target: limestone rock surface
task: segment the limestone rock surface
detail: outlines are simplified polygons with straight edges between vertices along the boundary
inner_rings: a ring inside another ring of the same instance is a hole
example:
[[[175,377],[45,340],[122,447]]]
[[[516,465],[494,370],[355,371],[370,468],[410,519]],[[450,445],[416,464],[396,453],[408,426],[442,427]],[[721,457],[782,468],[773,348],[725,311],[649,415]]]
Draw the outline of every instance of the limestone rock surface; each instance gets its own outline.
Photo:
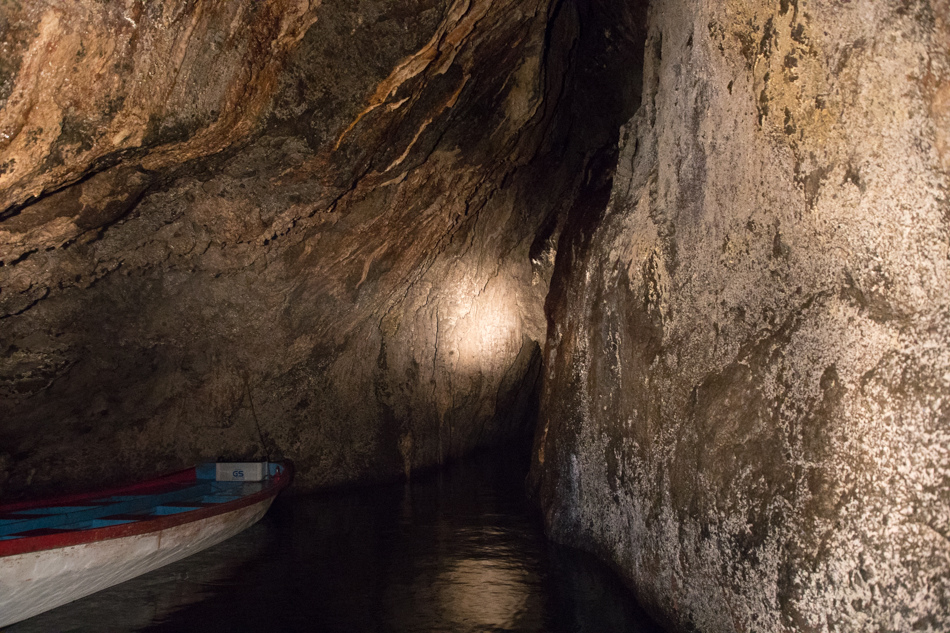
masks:
[[[313,0],[12,2],[0,3],[0,483],[7,495],[57,491],[175,468],[201,459],[287,457],[297,460],[300,488],[386,479],[449,460],[486,444],[523,437],[534,405],[544,327],[543,310],[561,201],[571,197],[584,173],[585,150],[566,160],[551,158],[564,135],[556,131],[555,97],[565,90],[572,31],[550,34],[548,0]]]
[[[678,631],[944,631],[950,629],[950,223],[947,108],[950,7],[946,2],[666,0],[650,6],[642,105],[627,125],[608,207],[601,215],[573,211],[562,234],[550,296],[540,421],[532,478],[554,537],[596,551],[626,576],[642,600]]]

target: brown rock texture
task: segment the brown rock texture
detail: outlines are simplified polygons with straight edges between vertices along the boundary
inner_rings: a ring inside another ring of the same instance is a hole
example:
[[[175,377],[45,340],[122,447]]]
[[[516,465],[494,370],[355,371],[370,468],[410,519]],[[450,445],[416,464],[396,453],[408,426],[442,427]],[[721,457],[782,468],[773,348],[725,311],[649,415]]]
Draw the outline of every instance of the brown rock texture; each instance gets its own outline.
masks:
[[[301,488],[387,479],[446,461],[489,443],[523,438],[535,401],[544,326],[543,308],[561,209],[579,187],[592,152],[584,145],[565,158],[556,97],[565,92],[576,28],[550,29],[548,0],[417,0],[174,2],[8,2],[0,3],[0,412],[0,485],[9,494],[29,494],[133,477],[210,458],[290,457],[297,462]]]
[[[221,150],[249,132],[269,102],[285,59],[316,19],[319,0],[273,0],[218,3],[180,0],[147,3],[140,0],[65,3],[50,0],[4,1],[0,21],[4,59],[0,68],[0,166],[0,208],[5,209],[77,180],[131,155],[148,156],[142,162],[152,170]]]
[[[554,537],[598,552],[626,575],[642,600],[676,629],[710,632],[779,631],[944,631],[950,629],[950,290],[947,136],[948,6],[946,2],[668,0],[651,5],[641,108],[626,126],[608,207],[601,215],[575,207],[562,234],[550,296],[541,413],[532,478]]]
[[[168,0],[0,0],[0,495],[31,495],[132,478],[208,459],[288,457],[297,461],[300,489],[402,477],[493,443],[522,441],[542,390],[531,481],[553,537],[597,552],[624,574],[643,601],[677,631],[941,631],[950,629],[950,74],[950,3],[946,0],[657,0],[652,3],[616,0]]]

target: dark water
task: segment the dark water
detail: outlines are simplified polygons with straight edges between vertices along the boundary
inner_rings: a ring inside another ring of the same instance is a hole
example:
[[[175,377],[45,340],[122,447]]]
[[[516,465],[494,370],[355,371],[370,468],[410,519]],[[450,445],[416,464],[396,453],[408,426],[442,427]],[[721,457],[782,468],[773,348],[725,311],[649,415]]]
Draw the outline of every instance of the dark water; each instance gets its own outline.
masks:
[[[516,459],[483,456],[455,465],[442,472],[414,478],[411,483],[279,500],[259,524],[219,545],[173,565],[5,629],[5,633],[68,631],[170,631],[473,632],[659,632],[612,573],[587,555],[545,541],[539,519],[522,492],[526,467]]]

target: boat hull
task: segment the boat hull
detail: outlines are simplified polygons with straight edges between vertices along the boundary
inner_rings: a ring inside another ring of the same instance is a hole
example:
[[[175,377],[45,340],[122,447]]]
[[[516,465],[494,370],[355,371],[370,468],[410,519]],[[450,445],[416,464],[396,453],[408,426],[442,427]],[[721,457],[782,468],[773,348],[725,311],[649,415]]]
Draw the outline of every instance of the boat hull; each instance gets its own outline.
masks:
[[[117,538],[13,555],[0,559],[0,627],[12,624],[182,559],[227,539],[257,522],[266,512],[275,497],[269,497],[234,510],[159,530]]]

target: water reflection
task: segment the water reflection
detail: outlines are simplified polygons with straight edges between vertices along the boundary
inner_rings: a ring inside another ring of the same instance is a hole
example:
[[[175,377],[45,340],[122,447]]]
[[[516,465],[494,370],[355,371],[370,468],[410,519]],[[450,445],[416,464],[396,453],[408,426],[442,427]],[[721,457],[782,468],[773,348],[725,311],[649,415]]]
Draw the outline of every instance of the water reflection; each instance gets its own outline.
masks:
[[[349,632],[481,632],[485,631],[562,632],[653,632],[658,630],[639,610],[615,577],[586,555],[545,542],[538,520],[522,493],[525,467],[516,460],[482,457],[429,476],[415,478],[411,484],[280,500],[262,522],[243,534],[187,560],[9,628],[8,633],[35,631],[244,631],[251,630]]]
[[[437,598],[443,608],[445,621],[457,629],[472,622],[480,628],[535,628],[541,623],[535,621],[538,611],[530,601],[536,592],[531,590],[538,580],[530,572],[517,566],[491,560],[463,559],[453,564],[451,569],[439,577],[438,584],[440,588]]]

